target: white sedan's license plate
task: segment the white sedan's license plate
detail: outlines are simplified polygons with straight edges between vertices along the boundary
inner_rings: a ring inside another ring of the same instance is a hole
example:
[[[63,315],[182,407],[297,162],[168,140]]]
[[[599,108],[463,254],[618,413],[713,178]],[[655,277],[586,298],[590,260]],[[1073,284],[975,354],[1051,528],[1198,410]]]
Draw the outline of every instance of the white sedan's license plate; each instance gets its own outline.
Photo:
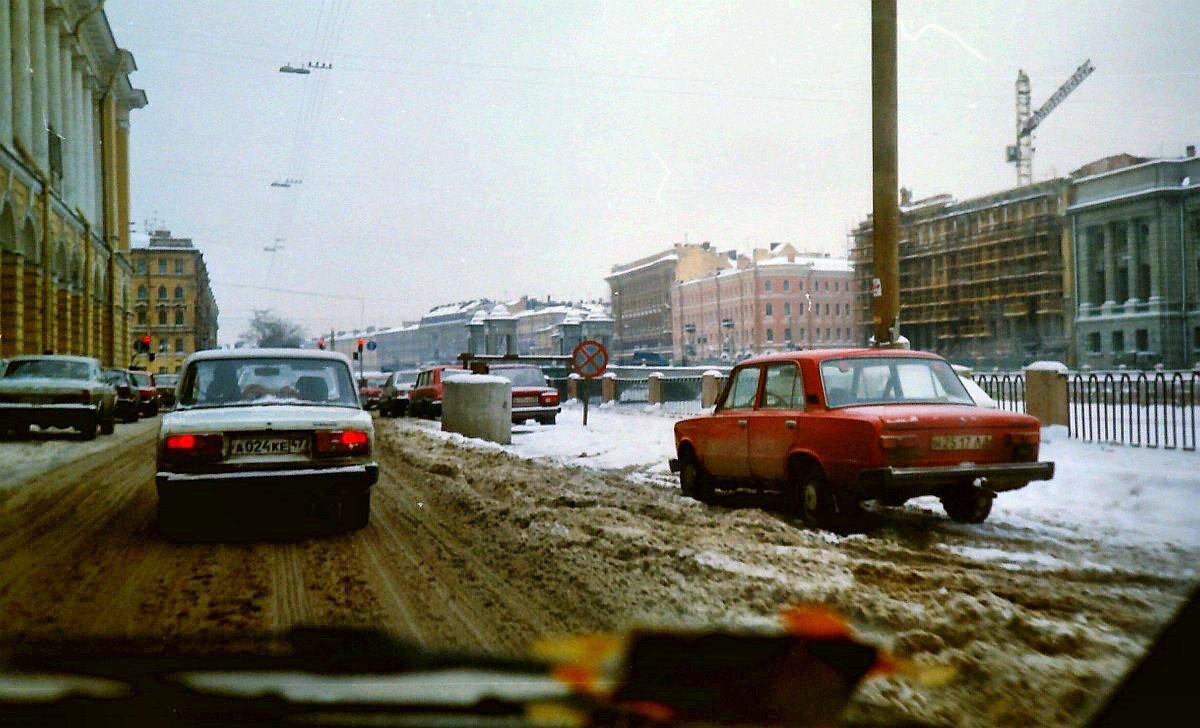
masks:
[[[243,438],[233,440],[231,444],[230,455],[287,455],[304,454],[308,452],[308,438]]]
[[[936,450],[977,450],[989,448],[992,439],[992,435],[945,435],[943,436],[933,436],[931,440],[931,449]]]

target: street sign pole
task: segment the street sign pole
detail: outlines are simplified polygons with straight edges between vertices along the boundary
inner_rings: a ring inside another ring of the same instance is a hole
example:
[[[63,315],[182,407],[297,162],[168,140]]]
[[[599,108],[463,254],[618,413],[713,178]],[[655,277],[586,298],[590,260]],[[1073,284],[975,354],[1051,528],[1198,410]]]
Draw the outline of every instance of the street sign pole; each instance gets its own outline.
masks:
[[[583,425],[587,426],[590,395],[590,387],[589,380],[602,375],[606,370],[608,359],[608,352],[601,342],[587,340],[579,343],[572,352],[572,365],[575,372],[582,380],[580,384],[583,394],[584,405],[583,414]]]

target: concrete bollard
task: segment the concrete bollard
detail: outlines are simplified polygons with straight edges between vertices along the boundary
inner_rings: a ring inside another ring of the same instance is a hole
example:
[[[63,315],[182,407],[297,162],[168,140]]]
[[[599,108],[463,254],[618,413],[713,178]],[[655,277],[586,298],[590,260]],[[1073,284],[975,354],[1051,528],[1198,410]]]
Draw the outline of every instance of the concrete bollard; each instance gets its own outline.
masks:
[[[719,371],[713,370],[708,370],[702,375],[701,400],[702,407],[710,407],[715,404],[720,393],[724,377]]]
[[[465,374],[451,376],[444,380],[444,391],[441,422],[442,430],[503,444],[511,444],[512,411],[511,406],[511,381],[499,376]]]
[[[602,403],[607,403],[616,400],[616,381],[617,377],[615,373],[607,372],[602,375],[601,397]]]
[[[648,404],[661,404],[663,401],[663,373],[655,371],[648,375]]]
[[[579,381],[581,377],[576,373],[573,372],[568,375],[567,384],[567,400],[576,400],[580,399],[579,388]]]
[[[1060,362],[1040,361],[1031,364],[1024,369],[1025,385],[1026,413],[1038,418],[1043,425],[1069,425],[1068,368]]]

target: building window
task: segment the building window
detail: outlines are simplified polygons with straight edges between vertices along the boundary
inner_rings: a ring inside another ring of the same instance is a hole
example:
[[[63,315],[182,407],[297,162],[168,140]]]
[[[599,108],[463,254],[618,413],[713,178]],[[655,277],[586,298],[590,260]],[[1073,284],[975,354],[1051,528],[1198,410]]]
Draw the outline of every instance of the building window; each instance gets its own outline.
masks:
[[[830,304],[826,302],[825,307],[825,315],[828,316],[830,315]]]
[[[792,311],[791,310],[791,306],[790,302],[784,302],[784,316],[791,316]]]
[[[803,291],[804,289],[804,281],[798,281],[798,290]]]
[[[770,292],[773,290],[773,284],[771,280],[767,280],[764,284],[765,291]]]
[[[835,280],[834,285],[834,291],[839,293],[840,289],[840,282]]]
[[[174,299],[183,299],[184,295],[184,290],[182,286],[176,286],[174,290]]]
[[[1089,353],[1098,354],[1102,352],[1101,339],[1101,334],[1098,332],[1090,332],[1087,337],[1087,346]]]
[[[774,333],[773,329],[769,328],[766,331],[766,339],[769,343],[774,341]]]
[[[829,291],[829,282],[830,281],[826,280],[824,281],[824,285],[823,287],[825,291]]]
[[[773,316],[773,307],[772,303],[765,303],[765,316]]]
[[[1194,350],[1200,351],[1200,327],[1195,327],[1193,330],[1193,346]]]
[[[784,280],[783,283],[783,291],[787,292],[790,288],[790,280]]]
[[[167,314],[165,309],[158,309],[158,325],[167,325]]]
[[[792,329],[789,327],[784,329],[784,340],[788,342],[792,342]]]
[[[174,318],[175,325],[184,325],[184,313],[182,308],[175,309]]]
[[[177,274],[184,274],[184,261],[180,259],[176,259],[174,263],[174,272]]]
[[[137,298],[143,300],[148,297],[148,291],[146,286],[142,285],[138,288]]]
[[[1150,348],[1149,344],[1148,329],[1138,329],[1135,333],[1135,338],[1136,350],[1140,352],[1148,352]]]
[[[167,263],[166,259],[158,259],[158,273],[163,274],[167,273]]]
[[[167,288],[164,286],[159,286],[157,294],[158,299],[163,300],[167,299]]]
[[[1125,351],[1125,347],[1124,332],[1121,330],[1111,332],[1112,353],[1120,353]]]
[[[830,340],[832,339],[832,335],[831,330],[830,328],[826,328],[825,331],[825,336],[826,340]]]
[[[180,353],[184,352],[184,344],[182,338],[175,338],[175,352]]]
[[[138,324],[143,326],[147,324],[147,313],[145,309],[140,309],[137,314],[137,320]]]
[[[138,273],[143,274],[147,273],[147,263],[145,258],[139,258],[137,262],[137,269]]]

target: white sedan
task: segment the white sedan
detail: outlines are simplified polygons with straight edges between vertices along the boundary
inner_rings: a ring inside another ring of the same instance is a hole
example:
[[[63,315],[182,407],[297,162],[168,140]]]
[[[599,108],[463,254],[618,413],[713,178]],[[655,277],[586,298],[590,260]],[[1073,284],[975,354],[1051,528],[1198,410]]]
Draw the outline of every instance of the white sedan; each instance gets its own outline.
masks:
[[[371,488],[378,478],[378,465],[372,458],[375,438],[371,415],[362,408],[347,357],[334,352],[295,349],[207,350],[193,355],[183,365],[177,390],[177,409],[161,418],[158,441],[156,481],[159,529],[169,537],[188,538],[204,533],[206,523],[221,525],[243,522],[252,527],[281,519],[289,526],[317,521],[338,531],[364,527],[369,520]]]

